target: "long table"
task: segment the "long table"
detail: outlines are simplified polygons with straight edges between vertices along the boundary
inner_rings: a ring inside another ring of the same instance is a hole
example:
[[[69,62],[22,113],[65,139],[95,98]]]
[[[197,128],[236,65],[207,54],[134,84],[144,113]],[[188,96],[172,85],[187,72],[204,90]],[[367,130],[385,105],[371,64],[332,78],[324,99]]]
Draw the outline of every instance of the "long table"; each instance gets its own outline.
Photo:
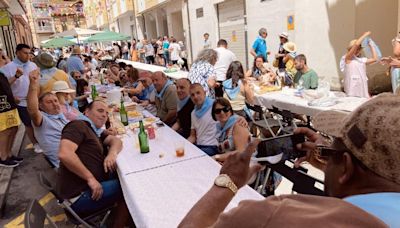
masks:
[[[170,128],[166,126],[156,129],[156,138],[150,141],[150,152],[146,154],[140,154],[137,132],[128,131],[127,135],[122,138],[123,142],[123,149],[120,153],[117,160],[118,172],[125,200],[131,215],[137,227],[176,227],[195,203],[204,195],[213,184],[214,179],[218,176],[219,172],[221,166],[215,161]],[[245,199],[262,200],[262,196],[248,186],[241,188],[225,210],[227,210],[236,206],[240,201]],[[176,157],[174,143],[179,140],[184,140],[185,144],[185,156],[181,157]]]
[[[307,100],[303,98],[295,96],[294,93],[295,89],[285,89],[285,91],[281,91],[269,92],[262,94],[255,94],[257,104],[264,106],[267,108],[272,108],[273,106],[281,109],[288,110],[294,113],[300,114],[304,114],[308,116],[313,116],[322,111],[329,110],[335,110],[347,112],[351,112],[368,100],[367,98],[351,97],[340,97],[336,98],[338,103],[332,106],[327,107],[309,106]]]
[[[142,70],[150,71],[151,72],[155,72],[159,71],[163,72],[170,78],[175,80],[188,77],[188,72],[180,70],[179,70],[176,72],[169,73],[165,73],[164,71],[166,68],[162,66],[155,65],[142,63],[140,62],[136,62],[122,59],[118,59],[117,62],[123,62],[127,64],[131,65],[136,68]]]

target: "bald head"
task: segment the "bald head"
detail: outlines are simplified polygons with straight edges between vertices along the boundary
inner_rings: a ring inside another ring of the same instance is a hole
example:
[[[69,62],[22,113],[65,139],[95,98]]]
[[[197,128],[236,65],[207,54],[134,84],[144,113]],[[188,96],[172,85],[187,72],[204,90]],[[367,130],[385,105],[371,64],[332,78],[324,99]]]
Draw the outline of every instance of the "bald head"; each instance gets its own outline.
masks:
[[[162,72],[158,71],[154,73],[153,72],[152,78],[155,89],[156,87],[157,92],[160,92],[166,83],[167,82],[167,78],[165,74]]]

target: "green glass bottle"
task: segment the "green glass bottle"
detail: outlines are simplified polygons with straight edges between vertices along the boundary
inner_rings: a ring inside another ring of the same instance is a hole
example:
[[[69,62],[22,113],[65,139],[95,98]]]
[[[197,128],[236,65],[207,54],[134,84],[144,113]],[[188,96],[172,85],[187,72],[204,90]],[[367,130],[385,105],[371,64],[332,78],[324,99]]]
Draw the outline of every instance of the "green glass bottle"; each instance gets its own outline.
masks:
[[[97,90],[95,85],[91,85],[91,92],[92,100],[94,101],[98,96]]]
[[[121,121],[124,126],[127,126],[128,124],[128,117],[127,112],[125,108],[123,99],[121,98],[120,116]]]
[[[149,151],[149,146],[148,137],[146,133],[144,127],[142,119],[139,123],[140,127],[140,131],[138,135],[139,142],[140,148],[140,152],[143,153],[148,153]]]

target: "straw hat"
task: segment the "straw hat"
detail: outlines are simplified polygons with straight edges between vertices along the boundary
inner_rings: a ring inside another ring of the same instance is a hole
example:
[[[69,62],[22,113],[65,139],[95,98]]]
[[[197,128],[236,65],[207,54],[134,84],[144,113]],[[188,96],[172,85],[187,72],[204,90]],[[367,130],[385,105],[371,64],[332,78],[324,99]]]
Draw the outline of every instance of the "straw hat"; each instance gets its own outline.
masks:
[[[288,42],[283,45],[283,49],[290,53],[296,52],[297,50],[296,44],[292,42]]]
[[[357,40],[358,39],[353,39],[355,40],[351,40],[348,45],[347,49],[349,50],[350,49],[356,44]]]
[[[400,123],[400,101],[399,96],[386,93],[378,96],[366,102],[354,111],[348,115],[335,111],[325,111],[318,114],[313,118],[313,124],[314,128],[321,132],[335,137],[341,140],[348,151],[354,155],[359,161],[373,172],[382,177],[390,181],[400,184],[400,171],[399,167],[400,161],[400,131],[397,123]]]
[[[288,33],[287,32],[283,32],[279,34],[279,38],[280,37],[284,38],[288,40]]]
[[[72,51],[71,54],[80,55],[81,54],[81,50],[79,46],[75,46]]]
[[[55,66],[55,63],[52,56],[46,53],[41,53],[40,55],[36,56],[33,60],[36,65],[39,66],[40,69],[46,69],[51,68]]]
[[[74,90],[69,88],[68,83],[64,81],[56,81],[53,85],[53,89],[52,93],[54,93],[55,94],[60,92],[65,93],[73,93],[76,91]]]

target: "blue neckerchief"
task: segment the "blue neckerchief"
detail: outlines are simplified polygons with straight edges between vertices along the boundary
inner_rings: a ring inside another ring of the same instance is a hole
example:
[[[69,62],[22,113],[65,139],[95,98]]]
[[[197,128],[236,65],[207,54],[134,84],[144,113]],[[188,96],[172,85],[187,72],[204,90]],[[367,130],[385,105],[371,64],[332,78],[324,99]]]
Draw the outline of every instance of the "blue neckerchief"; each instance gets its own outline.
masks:
[[[151,99],[149,97],[151,93],[155,88],[153,84],[143,90],[138,96],[137,94],[138,99],[141,100],[147,100]]]
[[[50,68],[45,69],[41,69],[40,71],[42,75],[52,75],[56,72],[57,68],[53,67]]]
[[[157,97],[160,99],[162,99],[162,97],[165,91],[169,86],[173,84],[173,82],[169,80],[167,80],[167,81],[162,89],[159,93],[157,91],[156,96]]]
[[[188,96],[182,100],[178,100],[177,105],[177,111],[179,112],[187,103],[190,98],[190,96]]]
[[[52,114],[49,114],[45,112],[42,111],[41,113],[48,118],[54,120],[60,120],[64,123],[67,124],[69,122],[66,118],[63,113],[55,114],[56,115]]]
[[[197,118],[200,118],[212,107],[214,100],[209,97],[206,97],[201,107],[199,108],[196,106],[194,110],[195,114]]]
[[[241,80],[238,81],[238,85],[235,87],[233,87],[233,84],[232,79],[227,79],[229,80],[225,80],[222,84],[225,92],[229,98],[230,100],[234,100],[240,92],[240,86],[242,82],[241,81]]]
[[[236,122],[238,120],[238,116],[237,115],[233,115],[231,116],[230,116],[224,126],[225,127],[222,127],[220,122],[218,122],[216,126],[217,130],[217,135],[219,139],[225,139],[226,134],[227,130],[233,126]]]
[[[80,114],[77,118],[77,120],[82,120],[90,123],[91,127],[94,131],[96,133],[97,137],[100,137],[102,132],[103,132],[103,129],[101,128],[97,128],[94,124],[91,119],[89,119],[86,115]]]
[[[18,65],[23,67],[24,69],[27,65],[28,67],[29,62],[30,61],[28,61],[24,63],[18,59],[18,57],[14,58],[13,62]]]

